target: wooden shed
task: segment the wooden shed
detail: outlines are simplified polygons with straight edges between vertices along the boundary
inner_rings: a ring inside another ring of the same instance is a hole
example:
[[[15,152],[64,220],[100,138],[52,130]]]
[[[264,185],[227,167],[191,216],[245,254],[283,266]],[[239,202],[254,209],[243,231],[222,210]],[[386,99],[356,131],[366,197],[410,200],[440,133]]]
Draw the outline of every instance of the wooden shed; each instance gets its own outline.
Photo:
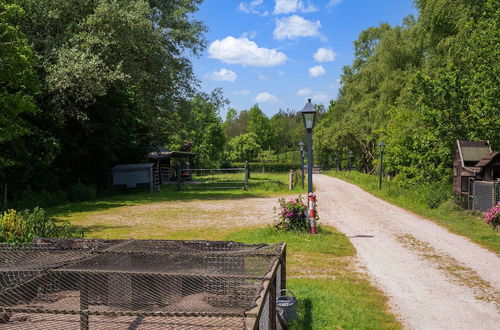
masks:
[[[145,163],[143,164],[127,164],[117,165],[112,168],[113,180],[113,189],[120,188],[135,188],[148,187],[152,193],[156,188],[155,178],[154,171],[154,163]]]
[[[190,166],[196,154],[191,152],[183,151],[171,151],[161,146],[155,146],[152,151],[148,155],[148,160],[154,163],[155,167],[159,174],[159,180],[160,184],[165,184],[178,180],[176,179],[178,165],[181,173],[181,179],[185,180],[189,180],[191,176]]]
[[[453,193],[461,198],[463,208],[473,209],[475,205],[489,205],[493,202],[483,203],[477,199],[485,198],[474,193],[474,187],[480,183],[484,185],[491,185],[493,192],[497,181],[500,185],[500,153],[492,151],[489,141],[458,141],[455,149],[453,165]],[[495,201],[497,197],[493,196],[491,199]]]

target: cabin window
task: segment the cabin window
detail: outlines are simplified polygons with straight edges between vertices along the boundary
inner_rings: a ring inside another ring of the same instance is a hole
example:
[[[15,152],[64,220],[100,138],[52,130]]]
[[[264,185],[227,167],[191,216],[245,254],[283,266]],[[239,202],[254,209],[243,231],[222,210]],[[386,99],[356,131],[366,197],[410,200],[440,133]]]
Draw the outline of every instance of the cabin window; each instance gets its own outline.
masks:
[[[461,192],[468,192],[469,190],[469,177],[462,177],[461,180]]]

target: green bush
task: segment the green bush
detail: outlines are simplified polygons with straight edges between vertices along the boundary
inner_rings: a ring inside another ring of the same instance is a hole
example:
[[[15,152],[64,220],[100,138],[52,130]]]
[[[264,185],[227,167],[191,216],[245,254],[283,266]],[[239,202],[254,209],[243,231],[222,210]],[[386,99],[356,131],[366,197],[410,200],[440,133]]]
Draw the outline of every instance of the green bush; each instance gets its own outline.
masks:
[[[86,185],[81,183],[77,183],[77,184],[71,187],[69,191],[69,197],[72,202],[79,202],[84,201],[95,200],[97,195],[95,186]]]
[[[39,191],[34,191],[30,189],[26,189],[15,195],[12,201],[9,206],[15,209],[24,209],[33,208],[37,206],[44,207],[48,207],[57,205],[67,201],[67,196],[63,191],[59,191],[51,192],[43,190]]]
[[[301,164],[287,163],[264,163],[252,162],[248,164],[250,172],[262,172],[264,169],[264,172],[289,172],[291,169],[294,170],[300,169]],[[233,167],[241,168],[245,166],[245,163],[232,163]]]
[[[47,218],[44,209],[36,207],[31,211],[28,208],[20,212],[13,209],[7,210],[0,215],[0,242],[5,242],[10,244],[29,243],[35,239],[41,237],[47,237],[51,238],[62,237],[83,237],[83,232],[74,232],[66,225],[59,226],[53,221]]]

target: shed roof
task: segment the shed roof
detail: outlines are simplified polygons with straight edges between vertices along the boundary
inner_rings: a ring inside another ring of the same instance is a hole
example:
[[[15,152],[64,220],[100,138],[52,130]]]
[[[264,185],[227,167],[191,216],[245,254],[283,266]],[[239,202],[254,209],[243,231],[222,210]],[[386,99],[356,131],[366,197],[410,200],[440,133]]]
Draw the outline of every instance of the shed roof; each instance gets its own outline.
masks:
[[[491,153],[490,145],[489,145],[488,141],[457,141],[460,149],[460,152],[463,162],[478,162],[484,157]]]
[[[476,165],[478,167],[484,167],[486,166],[493,161],[496,157],[500,157],[500,153],[498,152],[493,152],[488,155],[482,158]]]
[[[117,165],[112,168],[112,171],[117,172],[134,171],[148,169],[154,166],[154,163],[144,163],[140,164],[123,164]]]
[[[153,159],[160,159],[172,157],[192,157],[196,156],[196,153],[187,152],[179,151],[170,151],[162,146],[155,146],[151,149],[153,150],[148,154],[148,158]]]

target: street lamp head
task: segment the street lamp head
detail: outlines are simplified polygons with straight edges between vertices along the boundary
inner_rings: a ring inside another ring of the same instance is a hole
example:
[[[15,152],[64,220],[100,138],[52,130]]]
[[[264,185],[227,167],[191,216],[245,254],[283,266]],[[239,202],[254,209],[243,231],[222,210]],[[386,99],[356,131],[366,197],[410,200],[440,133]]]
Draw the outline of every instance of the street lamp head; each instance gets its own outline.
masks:
[[[311,104],[311,99],[308,99],[308,103],[306,103],[302,111],[301,112],[303,117],[305,128],[308,130],[312,130],[314,126],[315,122],[315,118],[316,112],[312,103]]]
[[[305,151],[304,150],[304,145],[305,145],[303,141],[300,141],[298,145],[301,152]]]
[[[386,151],[385,150],[386,145],[383,141],[379,143],[380,151],[382,152]]]

